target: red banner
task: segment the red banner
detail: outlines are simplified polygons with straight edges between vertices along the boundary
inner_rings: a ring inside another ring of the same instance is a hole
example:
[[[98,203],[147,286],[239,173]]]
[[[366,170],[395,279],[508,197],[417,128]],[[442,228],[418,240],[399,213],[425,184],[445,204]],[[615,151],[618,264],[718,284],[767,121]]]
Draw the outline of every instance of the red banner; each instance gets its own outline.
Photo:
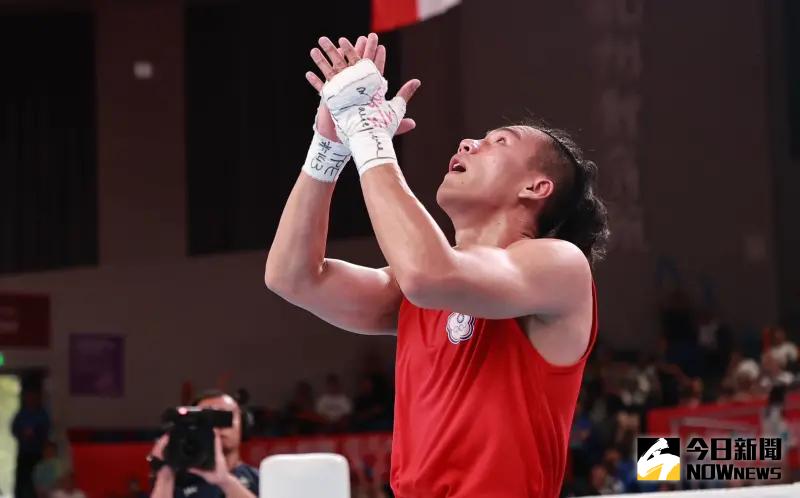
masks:
[[[75,485],[86,493],[87,498],[102,498],[126,496],[132,480],[137,481],[141,489],[148,489],[148,465],[145,459],[152,447],[153,443],[71,443],[72,463],[75,475]]]
[[[685,440],[691,437],[765,437],[770,429],[765,426],[764,416],[767,403],[763,400],[734,403],[716,403],[701,405],[693,408],[681,407],[655,409],[648,412],[648,431],[650,435],[667,436],[679,436]],[[800,469],[800,392],[787,395],[782,416],[788,430],[788,447],[784,447],[784,455],[792,469]],[[779,434],[768,434],[776,438]]]
[[[20,347],[45,348],[49,346],[50,334],[50,301],[48,296],[44,295],[12,294],[0,293],[0,346],[7,347]]]
[[[388,483],[391,443],[391,433],[371,433],[350,435],[285,438],[260,438],[245,442],[242,449],[242,457],[248,464],[258,467],[261,461],[269,455],[288,453],[332,452],[344,455],[349,461],[354,483]],[[148,468],[145,459],[153,445],[149,443],[76,443],[71,444],[73,465],[75,472],[77,486],[85,492],[88,498],[103,498],[126,495],[132,480],[137,481],[142,489],[148,489]]]

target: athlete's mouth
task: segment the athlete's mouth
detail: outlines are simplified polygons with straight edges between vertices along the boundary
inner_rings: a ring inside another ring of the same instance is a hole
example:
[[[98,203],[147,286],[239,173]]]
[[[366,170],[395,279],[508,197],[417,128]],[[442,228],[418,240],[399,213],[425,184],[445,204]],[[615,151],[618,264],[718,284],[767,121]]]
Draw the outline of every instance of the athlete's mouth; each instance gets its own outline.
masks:
[[[448,171],[451,172],[462,173],[466,171],[466,167],[462,161],[455,155],[450,161]]]

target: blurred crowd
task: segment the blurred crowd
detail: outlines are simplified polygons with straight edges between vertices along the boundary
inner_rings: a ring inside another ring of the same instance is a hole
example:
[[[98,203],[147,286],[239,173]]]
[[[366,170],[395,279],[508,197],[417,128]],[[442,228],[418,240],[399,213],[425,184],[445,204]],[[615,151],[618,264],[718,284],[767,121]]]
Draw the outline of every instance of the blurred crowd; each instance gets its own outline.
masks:
[[[653,408],[682,406],[693,407],[707,403],[733,403],[774,398],[775,394],[798,388],[800,381],[797,345],[780,326],[768,326],[763,329],[759,340],[747,342],[741,334],[737,334],[712,310],[695,306],[683,294],[675,293],[664,304],[660,312],[661,332],[655,353],[608,351],[599,346],[588,363],[571,433],[569,469],[562,496],[600,495],[676,488],[671,483],[651,484],[636,481],[635,437],[648,433],[646,414]],[[773,427],[786,431],[786,425],[780,420],[769,420]]]
[[[317,386],[306,380],[297,383],[290,399],[280,409],[261,408],[255,407],[251,408],[255,419],[255,434],[268,437],[295,436],[320,434],[392,431],[394,404],[393,380],[386,363],[376,356],[371,355],[366,358],[353,389],[348,389],[340,377],[332,373],[327,375],[323,385]]]

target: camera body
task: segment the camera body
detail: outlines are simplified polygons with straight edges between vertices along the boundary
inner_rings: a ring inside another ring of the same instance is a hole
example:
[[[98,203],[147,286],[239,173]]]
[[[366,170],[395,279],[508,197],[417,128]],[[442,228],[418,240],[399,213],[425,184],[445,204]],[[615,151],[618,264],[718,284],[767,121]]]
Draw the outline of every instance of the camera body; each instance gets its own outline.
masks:
[[[169,439],[168,443],[164,451],[164,462],[177,472],[192,468],[208,470],[213,470],[215,466],[215,443],[214,428],[232,427],[233,421],[233,413],[229,411],[208,409],[202,409],[198,407],[182,407],[167,409],[162,417]]]

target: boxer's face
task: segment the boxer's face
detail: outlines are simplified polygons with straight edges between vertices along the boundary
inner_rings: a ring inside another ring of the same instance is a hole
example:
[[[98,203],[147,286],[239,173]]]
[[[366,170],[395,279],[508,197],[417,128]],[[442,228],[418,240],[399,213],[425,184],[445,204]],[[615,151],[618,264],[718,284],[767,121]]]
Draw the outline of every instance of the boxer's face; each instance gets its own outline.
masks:
[[[199,402],[198,406],[203,408],[230,411],[233,412],[233,426],[225,428],[216,428],[215,431],[220,437],[223,449],[223,453],[227,454],[238,449],[241,442],[241,429],[240,425],[241,419],[239,406],[234,399],[227,395],[205,399]]]
[[[553,150],[550,137],[538,130],[524,126],[510,126],[489,131],[484,139],[466,139],[461,141],[457,152],[450,161],[449,168],[437,193],[437,203],[452,217],[461,211],[479,208],[483,211],[517,206],[521,202],[541,202],[552,193],[553,183],[536,165],[545,163]]]

